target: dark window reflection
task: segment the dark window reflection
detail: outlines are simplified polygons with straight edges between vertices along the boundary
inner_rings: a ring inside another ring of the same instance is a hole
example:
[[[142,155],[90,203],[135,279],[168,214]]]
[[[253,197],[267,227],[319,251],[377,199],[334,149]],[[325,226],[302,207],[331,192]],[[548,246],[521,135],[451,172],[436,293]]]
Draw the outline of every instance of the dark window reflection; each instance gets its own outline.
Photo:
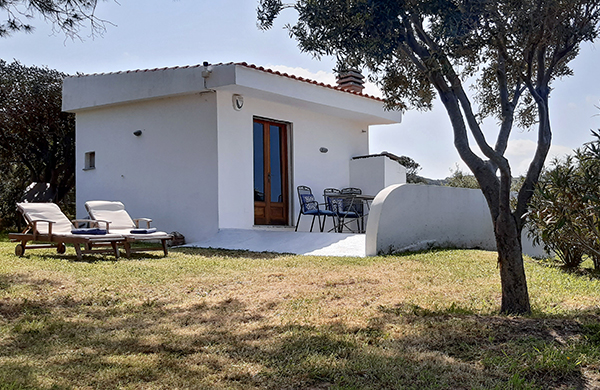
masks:
[[[281,129],[280,127],[271,125],[270,128],[270,159],[271,181],[271,202],[281,202],[283,197],[282,174],[282,166]]]
[[[253,133],[254,155],[254,201],[265,201],[265,196],[264,191],[265,187],[264,178],[264,144],[263,125],[260,123],[254,123]]]

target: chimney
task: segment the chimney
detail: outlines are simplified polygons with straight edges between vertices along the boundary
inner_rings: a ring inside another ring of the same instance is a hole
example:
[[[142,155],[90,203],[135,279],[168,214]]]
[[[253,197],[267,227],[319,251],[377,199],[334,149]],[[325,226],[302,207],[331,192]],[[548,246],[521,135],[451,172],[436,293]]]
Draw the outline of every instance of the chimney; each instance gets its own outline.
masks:
[[[352,92],[361,93],[364,88],[364,77],[359,70],[351,69],[349,70],[341,71],[338,73],[337,80],[338,87],[344,90]]]

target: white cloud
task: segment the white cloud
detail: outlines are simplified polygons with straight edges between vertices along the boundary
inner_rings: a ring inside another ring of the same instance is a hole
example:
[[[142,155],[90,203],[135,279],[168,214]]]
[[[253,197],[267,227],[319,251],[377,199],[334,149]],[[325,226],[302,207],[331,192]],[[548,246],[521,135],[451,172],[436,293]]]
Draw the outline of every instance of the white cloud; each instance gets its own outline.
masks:
[[[534,141],[526,139],[510,140],[505,154],[511,164],[513,176],[522,175],[526,173],[537,148],[537,143]],[[546,161],[546,167],[555,158],[563,158],[568,154],[572,154],[573,148],[561,145],[552,145],[549,151]]]
[[[586,103],[593,104],[597,106],[599,106],[600,104],[600,96],[596,95],[586,95],[585,101],[586,99]]]
[[[333,72],[319,71],[315,73],[305,68],[299,67],[292,67],[281,65],[267,65],[266,68],[296,76],[316,81],[333,86],[336,86],[336,76]],[[382,93],[376,85],[366,81],[363,93],[379,97],[382,97]]]

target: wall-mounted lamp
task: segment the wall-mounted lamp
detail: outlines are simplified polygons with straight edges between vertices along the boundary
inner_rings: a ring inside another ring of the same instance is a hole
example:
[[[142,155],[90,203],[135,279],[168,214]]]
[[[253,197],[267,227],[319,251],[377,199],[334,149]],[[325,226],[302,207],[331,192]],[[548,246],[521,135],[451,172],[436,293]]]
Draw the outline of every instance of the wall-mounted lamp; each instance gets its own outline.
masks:
[[[328,148],[324,147],[322,147],[318,150],[322,153],[326,153],[328,152]]]
[[[142,130],[137,130],[132,133],[137,137],[141,136],[142,134]]]
[[[208,62],[204,61],[203,64],[204,69],[202,70],[201,74],[204,79],[208,78],[212,72],[213,69]]]
[[[244,100],[243,96],[238,94],[234,94],[232,97],[232,102],[234,110],[239,111],[241,110],[244,104]]]

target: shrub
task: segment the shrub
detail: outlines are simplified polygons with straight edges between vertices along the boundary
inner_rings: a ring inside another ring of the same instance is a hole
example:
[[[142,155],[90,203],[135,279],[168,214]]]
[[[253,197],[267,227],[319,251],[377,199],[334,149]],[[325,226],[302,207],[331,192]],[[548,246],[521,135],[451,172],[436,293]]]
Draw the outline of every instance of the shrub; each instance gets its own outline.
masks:
[[[592,132],[594,140],[586,144],[581,148],[574,151],[574,155],[566,157],[563,161],[555,159],[552,163],[552,167],[543,174],[536,188],[530,204],[529,218],[530,236],[534,238],[534,243],[541,243],[548,249],[554,251],[559,258],[567,267],[576,267],[580,265],[584,254],[589,256],[593,260],[595,269],[600,269],[600,195],[598,191],[600,187],[600,133]]]

